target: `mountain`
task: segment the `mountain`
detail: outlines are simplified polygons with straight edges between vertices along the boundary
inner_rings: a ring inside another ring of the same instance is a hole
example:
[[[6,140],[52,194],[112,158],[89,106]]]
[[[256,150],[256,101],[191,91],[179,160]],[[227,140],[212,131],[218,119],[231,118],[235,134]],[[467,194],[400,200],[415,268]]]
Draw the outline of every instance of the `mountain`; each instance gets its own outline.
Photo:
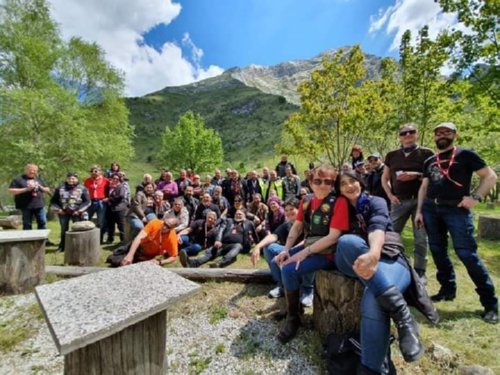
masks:
[[[216,77],[182,86],[168,87],[142,97],[125,99],[130,112],[130,123],[135,126],[136,138],[135,142],[137,158],[142,161],[153,162],[161,144],[161,135],[166,125],[172,127],[178,122],[181,115],[190,110],[203,116],[206,125],[218,131],[223,141],[224,155],[227,161],[239,161],[252,160],[275,154],[274,146],[280,142],[280,135],[283,123],[290,114],[298,110],[300,101],[296,91],[298,84],[309,78],[312,71],[321,67],[321,54],[310,59],[289,61],[271,67],[252,65],[242,68],[233,68]],[[378,78],[381,59],[375,56],[365,55],[365,63],[368,79]],[[326,54],[331,55],[337,51],[329,50]]]

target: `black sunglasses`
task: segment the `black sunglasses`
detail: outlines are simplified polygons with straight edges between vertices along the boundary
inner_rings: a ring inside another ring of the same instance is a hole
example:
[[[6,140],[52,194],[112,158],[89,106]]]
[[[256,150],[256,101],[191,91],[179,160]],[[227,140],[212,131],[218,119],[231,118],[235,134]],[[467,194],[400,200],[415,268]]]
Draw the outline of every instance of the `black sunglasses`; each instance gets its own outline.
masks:
[[[416,130],[409,130],[407,131],[402,131],[398,134],[401,136],[405,136],[411,134],[411,135],[416,134]]]
[[[333,179],[323,179],[315,178],[317,179],[313,179],[312,182],[313,184],[318,186],[322,184],[330,186],[333,185],[334,181]]]

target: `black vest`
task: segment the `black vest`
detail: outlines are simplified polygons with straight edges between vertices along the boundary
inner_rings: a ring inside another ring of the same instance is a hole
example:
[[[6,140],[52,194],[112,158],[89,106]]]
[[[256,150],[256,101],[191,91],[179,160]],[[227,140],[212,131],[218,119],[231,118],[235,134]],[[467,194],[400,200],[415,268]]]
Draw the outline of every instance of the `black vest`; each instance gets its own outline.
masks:
[[[306,237],[317,236],[325,236],[329,234],[331,217],[332,217],[336,198],[333,192],[324,198],[320,206],[312,213],[310,206],[313,196],[311,193],[304,198],[303,204],[304,222],[304,230]]]

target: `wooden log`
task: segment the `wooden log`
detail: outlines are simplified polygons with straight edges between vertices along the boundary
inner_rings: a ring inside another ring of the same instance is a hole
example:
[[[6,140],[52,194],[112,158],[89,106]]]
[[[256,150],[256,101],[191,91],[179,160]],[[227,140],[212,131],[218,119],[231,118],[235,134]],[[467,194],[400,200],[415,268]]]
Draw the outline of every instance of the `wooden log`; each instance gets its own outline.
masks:
[[[100,240],[100,229],[96,228],[86,231],[70,231],[66,232],[65,239],[64,263],[66,264],[82,266],[92,266],[97,264],[100,258],[101,253]]]
[[[478,222],[478,238],[484,240],[500,240],[500,216],[490,215],[480,215]]]
[[[189,280],[202,282],[211,281],[226,281],[248,283],[272,283],[273,281],[269,270],[259,269],[219,269],[197,268],[167,268],[168,270],[177,274]],[[68,277],[75,277],[102,271],[109,270],[109,268],[103,267],[81,267],[59,266],[46,266],[46,272],[57,276]]]
[[[13,294],[24,293],[30,291],[44,280],[45,272],[45,242],[50,230],[44,230],[20,231],[5,231],[0,238],[0,293]]]
[[[124,243],[127,243],[133,240],[132,231],[131,225],[130,224],[128,216],[125,220],[124,231]]]
[[[353,331],[359,331],[360,327],[360,304],[363,291],[362,283],[357,280],[349,278],[337,271],[317,271],[315,278],[315,290],[313,314],[313,319],[315,328],[318,332],[323,342],[330,333],[344,334]]]
[[[22,223],[21,216],[17,215],[11,215],[9,216],[0,218],[0,227],[4,228],[5,229],[18,229],[20,228]]]
[[[166,311],[162,311],[113,335],[65,355],[64,370],[66,374],[84,375],[91,374],[142,374],[159,375],[164,373],[165,350],[166,340]]]

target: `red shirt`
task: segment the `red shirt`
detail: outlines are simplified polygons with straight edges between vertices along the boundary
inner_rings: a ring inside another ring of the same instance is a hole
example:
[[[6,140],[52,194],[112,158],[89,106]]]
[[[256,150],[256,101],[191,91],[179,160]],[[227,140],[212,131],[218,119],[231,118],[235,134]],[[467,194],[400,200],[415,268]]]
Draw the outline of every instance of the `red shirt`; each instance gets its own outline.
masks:
[[[342,231],[349,231],[349,218],[348,203],[346,198],[342,197],[338,197],[335,202],[333,213],[330,222],[330,228],[336,229]],[[310,203],[310,208],[313,212],[320,206],[323,200],[314,196],[313,197]],[[301,200],[296,218],[297,221],[302,222],[304,218],[303,205],[303,201]]]
[[[109,180],[102,176],[100,176],[95,179],[91,177],[87,178],[84,183],[85,187],[88,189],[91,200],[99,199],[100,200],[106,198],[106,189],[109,184]]]

